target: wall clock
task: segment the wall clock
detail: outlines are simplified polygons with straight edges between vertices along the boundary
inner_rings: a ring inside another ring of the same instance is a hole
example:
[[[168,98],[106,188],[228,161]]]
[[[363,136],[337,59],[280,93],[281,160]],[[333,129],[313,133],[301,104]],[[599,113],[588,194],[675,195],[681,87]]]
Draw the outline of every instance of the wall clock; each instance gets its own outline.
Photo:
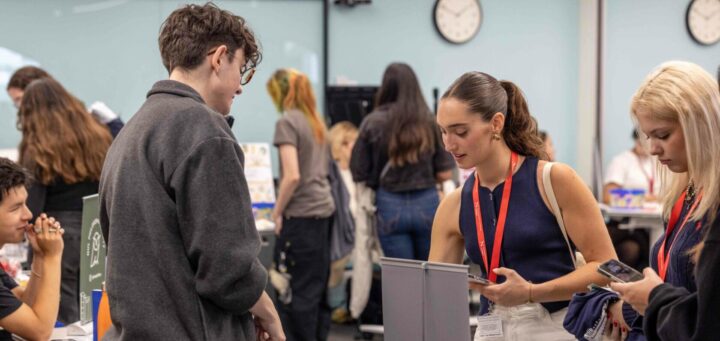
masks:
[[[441,36],[449,42],[456,44],[466,43],[476,35],[481,25],[483,18],[482,10],[480,5],[479,0],[437,0],[433,12],[433,16],[435,27]]]
[[[689,4],[686,16],[686,23],[688,31],[692,38],[697,42],[704,45],[712,45],[720,41],[720,0],[694,0]]]

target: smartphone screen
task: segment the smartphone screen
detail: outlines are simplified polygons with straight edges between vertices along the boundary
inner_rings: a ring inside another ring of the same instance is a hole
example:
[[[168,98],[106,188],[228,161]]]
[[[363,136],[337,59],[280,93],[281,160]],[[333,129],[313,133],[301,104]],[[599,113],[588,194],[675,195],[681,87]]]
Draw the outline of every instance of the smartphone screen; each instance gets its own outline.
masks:
[[[643,275],[639,272],[631,267],[617,260],[610,260],[598,266],[598,272],[606,276],[615,281],[624,283],[638,281],[643,279]]]
[[[468,281],[472,282],[473,283],[484,285],[488,285],[491,283],[486,279],[481,277],[473,274],[468,274]]]

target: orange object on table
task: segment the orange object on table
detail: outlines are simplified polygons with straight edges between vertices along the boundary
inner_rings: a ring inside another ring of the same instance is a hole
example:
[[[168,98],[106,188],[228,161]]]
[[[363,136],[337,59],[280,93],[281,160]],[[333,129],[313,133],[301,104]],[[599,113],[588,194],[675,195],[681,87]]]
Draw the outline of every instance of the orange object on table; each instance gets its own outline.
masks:
[[[109,300],[107,294],[107,292],[103,290],[101,299],[99,305],[98,309],[97,324],[97,330],[98,340],[102,340],[103,336],[112,325],[110,313]]]

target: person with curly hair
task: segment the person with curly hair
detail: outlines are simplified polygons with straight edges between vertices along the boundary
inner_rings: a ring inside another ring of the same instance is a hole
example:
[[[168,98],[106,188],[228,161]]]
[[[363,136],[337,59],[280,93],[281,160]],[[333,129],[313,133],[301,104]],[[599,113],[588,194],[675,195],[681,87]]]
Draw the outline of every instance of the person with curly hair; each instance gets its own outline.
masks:
[[[154,83],[144,104],[128,123],[110,148],[103,169],[100,188],[100,221],[108,247],[106,283],[112,324],[103,340],[285,340],[278,315],[266,291],[267,272],[257,257],[262,244],[254,221],[247,181],[244,175],[244,156],[227,119],[233,100],[249,82],[261,55],[254,35],[243,18],[208,3],[204,5],[186,5],[172,12],[162,25],[159,38],[160,53],[170,78]]]

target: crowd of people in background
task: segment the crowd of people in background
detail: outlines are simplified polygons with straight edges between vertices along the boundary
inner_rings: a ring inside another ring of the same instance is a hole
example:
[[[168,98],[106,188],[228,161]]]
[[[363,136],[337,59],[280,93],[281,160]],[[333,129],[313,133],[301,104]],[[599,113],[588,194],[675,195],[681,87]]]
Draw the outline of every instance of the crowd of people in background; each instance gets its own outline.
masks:
[[[620,230],[615,222],[606,222],[591,191],[570,166],[556,162],[556,149],[547,131],[540,131],[521,88],[513,82],[475,71],[465,73],[448,86],[434,114],[426,102],[417,76],[408,63],[392,63],[384,70],[373,110],[358,128],[346,120],[327,128],[307,74],[292,68],[277,69],[266,83],[267,94],[279,113],[271,143],[278,149],[280,172],[276,199],[271,218],[276,236],[271,273],[257,259],[261,244],[252,212],[243,156],[228,116],[235,96],[241,95],[262,59],[259,41],[243,18],[211,4],[179,7],[163,22],[158,39],[162,61],[170,77],[153,85],[144,104],[126,124],[101,101],[86,106],[46,71],[32,65],[16,70],[6,89],[17,110],[17,128],[22,132],[17,163],[0,158],[0,245],[28,240],[30,281],[21,287],[0,268],[0,340],[10,340],[10,332],[27,339],[48,339],[56,320],[66,324],[79,320],[79,281],[82,198],[99,192],[101,224],[108,251],[106,285],[113,325],[105,335],[106,340],[172,339],[177,340],[328,340],[331,322],[359,318],[368,303],[377,256],[437,262],[476,264],[487,283],[468,283],[481,297],[479,324],[501,320],[506,340],[707,340],[718,334],[720,267],[720,172],[720,94],[718,81],[696,64],[676,61],[664,63],[648,75],[631,100],[634,147],[613,159],[606,173],[601,201],[609,205],[612,191],[624,188],[642,189],[646,200],[662,207],[665,233],[655,242],[643,230]],[[644,271],[642,281],[616,284],[596,271],[601,263],[615,258]],[[460,187],[445,194],[443,184],[450,180]],[[334,234],[352,231],[344,246]],[[495,340],[479,330],[473,340]],[[348,270],[352,275],[351,289],[346,291]],[[277,291],[273,300],[265,288]],[[464,169],[468,179],[458,181]]]

